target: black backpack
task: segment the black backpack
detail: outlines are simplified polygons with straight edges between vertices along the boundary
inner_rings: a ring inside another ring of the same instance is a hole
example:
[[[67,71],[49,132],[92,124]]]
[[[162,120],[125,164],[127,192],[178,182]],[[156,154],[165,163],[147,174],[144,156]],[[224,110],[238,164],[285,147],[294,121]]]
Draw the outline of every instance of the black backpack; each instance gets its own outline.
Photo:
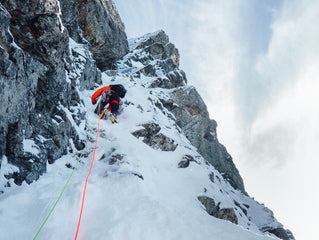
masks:
[[[118,97],[124,98],[126,93],[126,91],[125,87],[121,84],[113,84],[115,85],[110,85],[112,91],[114,91],[120,96]]]

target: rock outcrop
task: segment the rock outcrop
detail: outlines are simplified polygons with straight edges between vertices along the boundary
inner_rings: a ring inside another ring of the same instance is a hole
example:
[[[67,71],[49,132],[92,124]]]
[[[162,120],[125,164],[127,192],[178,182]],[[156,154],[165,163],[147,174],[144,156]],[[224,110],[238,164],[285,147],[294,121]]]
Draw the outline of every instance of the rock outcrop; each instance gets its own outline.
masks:
[[[154,81],[148,83],[147,87],[152,88],[174,89],[170,94],[170,99],[160,99],[163,106],[172,113],[177,124],[184,132],[189,141],[195,146],[203,157],[218,170],[222,173],[224,178],[235,188],[245,192],[244,183],[236,167],[226,149],[223,145],[218,142],[216,129],[217,125],[215,121],[210,119],[206,105],[199,94],[194,87],[186,86],[187,80],[185,73],[179,69],[179,55],[178,51],[173,44],[169,42],[169,39],[163,30],[152,34],[148,34],[140,38],[131,41],[131,49],[129,54],[125,56],[124,61],[127,68],[134,68],[134,64],[137,62],[144,66],[135,71],[134,76],[139,77],[143,75],[147,77],[153,77]]]
[[[185,86],[187,82],[186,75],[183,70],[179,69],[179,53],[177,49],[174,44],[170,43],[168,37],[164,31],[160,30],[154,34],[148,34],[140,38],[132,40],[133,42],[130,43],[131,49],[129,53],[125,58],[125,62],[126,66],[133,68],[134,63],[138,62],[144,66],[135,71],[134,76],[139,78],[142,74],[145,76],[152,77],[156,77],[156,81],[155,79],[148,87],[153,88],[160,87],[169,89],[174,88],[181,86]],[[143,52],[143,54],[139,53]]]
[[[215,120],[210,119],[206,105],[194,87],[181,87],[171,92],[170,99],[162,99],[162,102],[165,107],[174,114],[178,126],[184,131],[186,136],[190,141],[198,150],[201,155],[220,172],[227,181],[235,188],[245,192],[244,184],[238,170],[232,160],[232,158],[223,145],[218,141],[216,128],[217,124]]]
[[[143,138],[143,142],[155,149],[159,149],[163,151],[173,151],[177,148],[177,144],[174,144],[174,140],[173,140],[161,133],[160,132],[161,128],[158,124],[154,123],[149,123],[141,125],[144,128],[133,132],[132,135],[133,135],[138,138]]]
[[[201,202],[208,214],[220,219],[226,220],[236,224],[238,224],[238,219],[236,215],[234,210],[231,208],[220,208],[220,204],[219,202],[216,206],[214,199],[211,198],[206,196],[198,196],[198,200]]]

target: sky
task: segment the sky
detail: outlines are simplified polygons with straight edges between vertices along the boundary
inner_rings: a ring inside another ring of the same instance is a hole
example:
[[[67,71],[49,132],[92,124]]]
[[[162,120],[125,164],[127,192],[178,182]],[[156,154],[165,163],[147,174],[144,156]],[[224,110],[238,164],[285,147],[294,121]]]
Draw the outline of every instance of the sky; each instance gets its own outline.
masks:
[[[292,231],[297,240],[316,240],[317,236],[319,205],[319,193],[317,185],[319,181],[319,139],[319,31],[317,30],[319,21],[319,0],[228,0],[147,0],[114,0],[126,28],[126,32],[129,38],[138,37],[148,33],[163,29],[180,52],[180,68],[186,72],[189,85],[194,85],[204,99],[211,117],[218,122],[218,138],[232,156],[244,180],[246,189],[250,195],[273,210],[276,218]]]

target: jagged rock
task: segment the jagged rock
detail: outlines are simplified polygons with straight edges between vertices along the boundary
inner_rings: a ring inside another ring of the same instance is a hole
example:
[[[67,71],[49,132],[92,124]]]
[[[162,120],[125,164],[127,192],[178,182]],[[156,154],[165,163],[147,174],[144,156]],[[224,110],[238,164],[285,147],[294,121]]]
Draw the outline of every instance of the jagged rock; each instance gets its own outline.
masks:
[[[209,114],[206,106],[202,99],[194,87],[182,87],[172,91],[170,100],[165,99],[161,99],[163,106],[173,113],[176,119],[177,124],[184,132],[189,141],[198,149],[199,153],[221,173],[225,179],[227,179],[234,188],[245,192],[243,181],[238,171],[226,149],[222,144],[220,144],[217,138],[216,127],[217,125],[215,121],[209,119]]]
[[[214,199],[211,198],[206,196],[198,196],[198,200],[202,203],[206,210],[208,214],[217,218],[229,221],[233,223],[238,224],[238,219],[235,213],[234,209],[230,208],[220,208],[220,203],[216,205]]]
[[[140,62],[145,66],[135,72],[135,77],[140,77],[140,74],[151,77],[156,77],[156,79],[148,86],[152,88],[158,87],[163,88],[168,88],[168,89],[186,85],[187,81],[186,75],[183,71],[179,69],[179,53],[177,49],[174,44],[170,43],[168,37],[163,30],[161,30],[151,34],[147,34],[142,37],[137,39],[132,46],[131,52],[128,56],[128,61],[125,63],[129,66],[131,66],[131,61]]]
[[[143,74],[146,76],[154,76],[156,72],[155,67],[151,64],[146,65],[144,68],[143,68],[136,72],[136,74],[142,73]]]
[[[155,123],[146,123],[148,124],[143,124],[144,129],[138,130],[132,133],[132,135],[138,138],[143,136],[143,142],[155,149],[159,149],[163,151],[173,151],[177,148],[177,144],[174,144],[174,140],[171,139],[159,132],[161,129],[159,125]]]
[[[186,76],[183,70],[175,70],[170,72],[164,78],[160,77],[155,80],[149,87],[153,88],[157,87],[171,89],[171,88],[175,88],[181,86],[185,86],[187,82]]]
[[[116,163],[121,161],[122,159],[123,161],[124,155],[122,154],[112,154],[109,159],[109,164],[112,165]]]
[[[190,155],[184,155],[183,158],[183,160],[178,163],[178,167],[181,168],[187,168],[192,160],[193,161],[195,162],[195,159]]]
[[[159,132],[161,129],[158,124],[154,123],[146,123],[148,124],[143,124],[144,129],[139,130],[132,133],[135,137],[139,138],[140,137],[150,138]]]
[[[100,1],[96,0],[89,1],[85,0],[60,0],[61,4],[63,22],[66,26],[71,35],[74,40],[79,42],[83,41],[82,36],[89,44],[90,51],[91,51],[98,67],[103,71],[113,66],[114,62],[124,56],[129,51],[127,39],[124,26],[112,0],[104,0]]]
[[[277,228],[273,229],[273,228],[266,227],[262,229],[260,229],[264,232],[268,232],[275,235],[276,236],[281,239],[286,240],[293,240],[295,239],[291,231],[289,230],[287,230],[283,228]]]
[[[143,40],[139,42],[137,46],[136,45],[136,49],[142,49],[146,52],[150,54],[150,57],[151,55],[153,60],[154,59],[164,60],[164,62],[165,66],[170,68],[169,72],[170,71],[174,70],[179,67],[179,53],[177,49],[173,44],[169,42],[169,38],[163,30],[161,30],[153,34],[148,34],[142,37]]]

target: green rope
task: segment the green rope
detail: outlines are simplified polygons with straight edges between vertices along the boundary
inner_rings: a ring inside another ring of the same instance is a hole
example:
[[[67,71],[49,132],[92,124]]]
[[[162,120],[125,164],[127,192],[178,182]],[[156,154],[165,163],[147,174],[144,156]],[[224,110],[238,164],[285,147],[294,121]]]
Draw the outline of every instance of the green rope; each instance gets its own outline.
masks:
[[[37,239],[38,236],[48,220],[60,200],[68,185],[73,175],[73,174],[77,167],[79,163],[81,158],[82,158],[84,151],[86,150],[87,144],[90,138],[88,134],[88,136],[85,145],[84,149],[83,149],[77,162],[66,183],[54,205],[48,215],[44,221],[36,234],[33,239],[33,240]]]

